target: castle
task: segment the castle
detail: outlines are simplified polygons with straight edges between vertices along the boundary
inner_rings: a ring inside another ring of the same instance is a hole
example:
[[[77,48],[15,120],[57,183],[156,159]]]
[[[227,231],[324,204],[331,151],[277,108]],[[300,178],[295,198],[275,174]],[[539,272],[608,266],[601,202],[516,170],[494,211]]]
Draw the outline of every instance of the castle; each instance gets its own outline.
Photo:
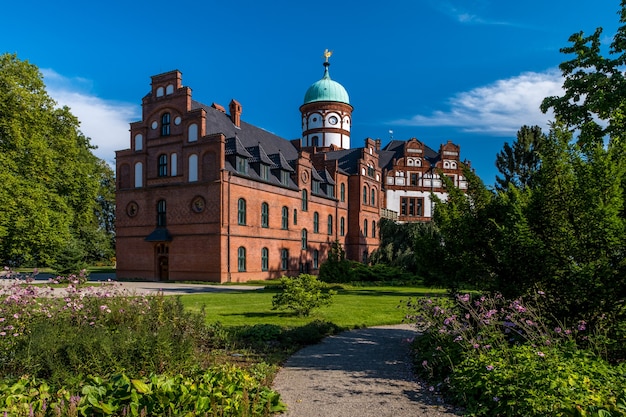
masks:
[[[142,120],[130,124],[130,148],[116,152],[117,191],[116,215],[117,277],[123,278],[241,282],[305,273],[316,274],[334,241],[341,243],[349,259],[366,262],[370,253],[379,246],[378,225],[382,216],[400,221],[429,221],[432,209],[431,194],[446,197],[440,175],[446,175],[460,188],[466,188],[458,146],[448,141],[435,151],[416,139],[392,141],[382,148],[380,140],[365,139],[363,147],[352,148],[350,133],[353,106],[344,87],[330,78],[327,52],[323,77],[308,88],[301,106],[302,138],[287,140],[241,120],[242,105],[233,99],[226,109],[218,104],[205,105],[192,99],[191,89],[182,85],[182,74],[176,70],[152,77],[151,90],[142,100]]]

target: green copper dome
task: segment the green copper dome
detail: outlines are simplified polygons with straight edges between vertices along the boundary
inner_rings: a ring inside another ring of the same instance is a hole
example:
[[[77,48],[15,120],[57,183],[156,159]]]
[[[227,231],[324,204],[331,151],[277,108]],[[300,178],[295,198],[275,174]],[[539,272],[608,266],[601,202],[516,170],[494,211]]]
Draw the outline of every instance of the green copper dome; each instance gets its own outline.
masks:
[[[304,104],[323,101],[338,102],[349,104],[349,97],[345,88],[340,84],[330,79],[328,68],[330,63],[324,62],[325,70],[323,78],[310,86],[306,92],[304,99]]]

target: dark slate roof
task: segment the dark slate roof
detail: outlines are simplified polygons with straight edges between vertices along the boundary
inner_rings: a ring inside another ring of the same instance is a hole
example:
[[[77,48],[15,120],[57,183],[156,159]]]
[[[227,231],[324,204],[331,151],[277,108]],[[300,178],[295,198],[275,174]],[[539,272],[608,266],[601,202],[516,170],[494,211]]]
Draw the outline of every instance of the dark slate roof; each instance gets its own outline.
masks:
[[[259,162],[268,165],[272,165],[273,161],[269,157],[260,143],[259,145],[251,148],[247,148],[248,152],[253,156],[250,160],[251,163],[257,163]]]
[[[274,169],[280,169],[288,171],[293,172],[294,170],[283,155],[282,152],[278,152],[280,153],[268,155],[270,156],[268,157],[272,160],[272,164],[271,168]]]
[[[247,158],[252,158],[252,156],[244,146],[241,142],[236,134],[234,138],[226,138],[225,151],[225,155],[235,155]]]
[[[318,173],[319,175],[322,179],[322,181],[328,184],[335,185],[335,182],[331,174],[325,169],[324,169]]]
[[[327,160],[337,160],[339,169],[345,173],[349,175],[353,175],[358,174],[358,168],[357,164],[358,160],[362,158],[362,152],[363,148],[356,148],[354,149],[348,149],[344,150],[332,151],[327,152],[326,157]]]
[[[312,171],[312,177],[315,181],[316,180],[320,182],[322,182],[325,180],[320,175],[314,168]]]
[[[145,241],[150,242],[157,242],[170,241],[172,240],[172,236],[166,228],[158,227],[148,235],[145,239]]]
[[[384,148],[379,151],[379,164],[382,169],[393,169],[393,160],[403,158],[407,141],[395,140],[391,140]],[[423,157],[429,161],[440,157],[439,153],[425,145]]]
[[[196,101],[192,101],[192,109],[196,109],[203,108],[206,112],[206,135],[219,133],[223,134],[227,139],[237,137],[244,148],[252,148],[261,144],[267,155],[278,154],[280,151],[287,160],[295,160],[298,156],[298,151],[289,140],[285,139],[265,130],[242,121],[239,128],[234,125],[227,114],[210,106],[205,105]]]

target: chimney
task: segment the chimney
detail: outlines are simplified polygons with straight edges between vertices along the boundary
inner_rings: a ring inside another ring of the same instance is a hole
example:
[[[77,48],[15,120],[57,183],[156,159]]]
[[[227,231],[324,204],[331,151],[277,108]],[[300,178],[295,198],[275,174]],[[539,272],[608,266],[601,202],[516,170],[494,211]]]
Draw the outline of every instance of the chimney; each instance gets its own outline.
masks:
[[[381,139],[376,139],[375,142],[375,147],[376,151],[380,151],[381,149]]]
[[[232,122],[236,127],[240,127],[241,121],[241,117],[242,107],[240,103],[233,99],[232,99],[229,105],[230,117]]]

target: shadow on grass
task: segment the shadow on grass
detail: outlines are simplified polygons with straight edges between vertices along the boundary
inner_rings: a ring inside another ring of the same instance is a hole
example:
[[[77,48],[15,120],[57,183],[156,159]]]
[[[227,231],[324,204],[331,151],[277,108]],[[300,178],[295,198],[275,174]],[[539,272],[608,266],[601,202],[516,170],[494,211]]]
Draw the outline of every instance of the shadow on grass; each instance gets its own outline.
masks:
[[[387,290],[365,289],[342,289],[338,290],[338,294],[353,295],[381,296],[388,296],[411,297],[445,297],[448,295],[444,292],[433,292],[411,291],[391,291]]]
[[[291,312],[277,312],[271,311],[273,312],[253,312],[233,313],[219,314],[222,316],[237,316],[249,318],[268,318],[273,317],[286,318],[290,318],[299,317],[295,313]]]

